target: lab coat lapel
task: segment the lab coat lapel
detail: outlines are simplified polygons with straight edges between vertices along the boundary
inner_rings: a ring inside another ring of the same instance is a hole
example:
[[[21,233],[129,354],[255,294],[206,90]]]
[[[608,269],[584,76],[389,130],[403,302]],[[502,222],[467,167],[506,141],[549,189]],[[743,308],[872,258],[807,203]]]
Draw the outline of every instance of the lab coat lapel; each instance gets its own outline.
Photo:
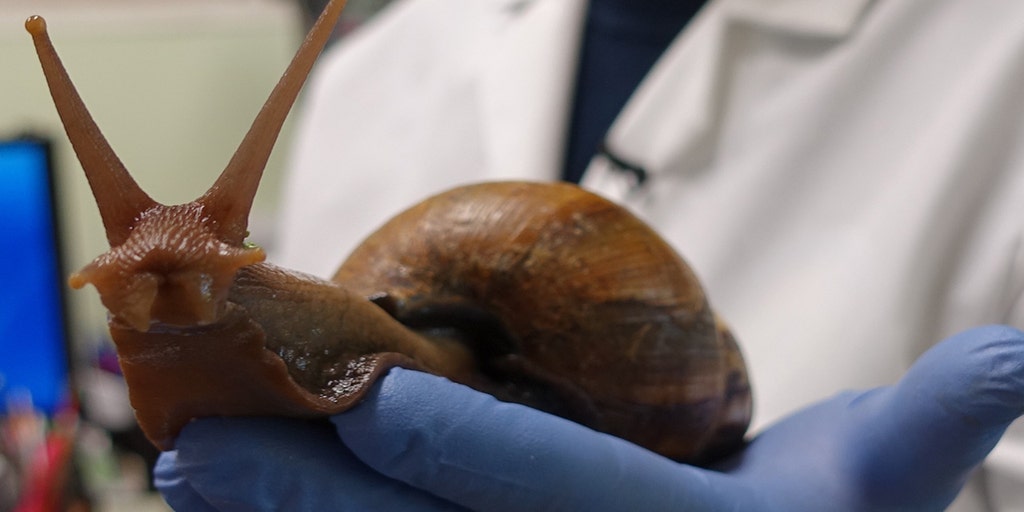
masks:
[[[547,180],[556,178],[562,165],[565,127],[569,111],[579,37],[587,0],[535,0],[523,3],[503,34],[497,39],[493,58],[483,64],[480,82],[485,151],[487,156],[486,174],[489,179],[517,178]]]
[[[738,0],[726,0],[729,18],[765,26],[771,26],[781,30],[813,36],[832,38],[843,38],[853,30],[872,0]]]
[[[668,170],[683,171],[700,167],[712,146],[721,100],[718,96],[726,89],[723,80],[727,66],[726,35],[731,26],[737,23],[761,26],[775,30],[823,38],[843,38],[853,30],[872,0],[722,0],[710,2],[670,46],[634,94],[610,130],[605,144],[614,156],[655,176]],[[618,171],[608,158],[598,157],[592,163],[583,184],[623,200],[635,187],[635,178]]]

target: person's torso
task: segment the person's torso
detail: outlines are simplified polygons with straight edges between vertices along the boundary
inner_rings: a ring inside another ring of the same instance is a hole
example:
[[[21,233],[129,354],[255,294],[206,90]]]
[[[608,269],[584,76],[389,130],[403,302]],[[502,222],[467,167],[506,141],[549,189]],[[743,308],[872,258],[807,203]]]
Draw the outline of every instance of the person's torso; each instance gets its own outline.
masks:
[[[948,334],[981,323],[1022,321],[1016,300],[1024,284],[1017,205],[1024,204],[1024,145],[1020,145],[1024,67],[1017,62],[1024,47],[1024,6],[1003,2],[789,2],[790,15],[756,0],[712,1],[670,48],[617,119],[607,140],[608,155],[595,156],[581,183],[626,205],[652,224],[689,261],[706,287],[713,306],[734,328],[751,366],[758,426],[843,389],[868,387],[894,382],[921,351]],[[325,60],[310,93],[313,101],[304,114],[285,203],[281,262],[327,276],[351,248],[389,216],[432,193],[466,182],[503,179],[555,180],[561,167],[582,0],[534,1],[427,0],[400,4]]]

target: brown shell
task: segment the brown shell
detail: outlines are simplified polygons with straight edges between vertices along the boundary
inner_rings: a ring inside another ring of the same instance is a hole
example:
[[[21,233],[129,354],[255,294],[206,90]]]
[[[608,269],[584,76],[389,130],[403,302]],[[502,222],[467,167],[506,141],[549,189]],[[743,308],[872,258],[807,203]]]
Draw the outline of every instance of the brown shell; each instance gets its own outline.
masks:
[[[399,320],[429,336],[455,336],[474,349],[486,380],[476,386],[501,398],[525,403],[629,440],[676,459],[700,459],[706,451],[739,442],[750,418],[750,393],[742,358],[728,331],[718,326],[697,278],[676,252],[642,221],[615,204],[570,184],[508,182],[480,184],[457,188],[420,203],[394,218],[361,244],[333,277],[351,291],[373,298]]]

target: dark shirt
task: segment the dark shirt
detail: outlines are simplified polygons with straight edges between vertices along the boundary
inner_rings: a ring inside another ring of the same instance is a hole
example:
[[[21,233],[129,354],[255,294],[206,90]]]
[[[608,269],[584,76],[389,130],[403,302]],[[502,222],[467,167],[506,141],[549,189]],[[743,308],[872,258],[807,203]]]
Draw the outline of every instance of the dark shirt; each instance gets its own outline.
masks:
[[[571,113],[563,179],[573,182],[579,182],[588,164],[603,140],[608,129],[637,86],[669,44],[704,4],[704,0],[591,0],[586,18],[576,81],[573,109]]]

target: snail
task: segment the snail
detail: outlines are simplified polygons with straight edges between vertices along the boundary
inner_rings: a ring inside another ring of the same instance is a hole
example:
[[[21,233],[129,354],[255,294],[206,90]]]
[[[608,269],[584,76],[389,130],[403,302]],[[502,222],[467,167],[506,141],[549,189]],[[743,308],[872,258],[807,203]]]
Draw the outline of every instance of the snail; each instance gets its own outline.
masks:
[[[69,277],[72,288],[93,284],[109,312],[108,323],[138,422],[146,435],[161,450],[173,449],[176,435],[192,419],[207,416],[277,415],[312,419],[341,412],[356,405],[378,377],[395,365],[434,373],[509,401],[531,406],[630,441],[676,460],[700,463],[740,446],[751,415],[751,396],[743,358],[731,333],[713,312],[697,278],[681,257],[646,224],[615,203],[567,183],[502,182],[467,185],[431,197],[393,218],[359,245],[329,281],[267,264],[263,250],[245,242],[248,214],[266,162],[282,125],[345,3],[332,0],[318,19],[227,166],[208,191],[191,203],[167,206],[151,199],[135,182],[94,123],[48,38],[45,21],[36,15],[26,20],[55,104],[97,202],[111,249]]]

